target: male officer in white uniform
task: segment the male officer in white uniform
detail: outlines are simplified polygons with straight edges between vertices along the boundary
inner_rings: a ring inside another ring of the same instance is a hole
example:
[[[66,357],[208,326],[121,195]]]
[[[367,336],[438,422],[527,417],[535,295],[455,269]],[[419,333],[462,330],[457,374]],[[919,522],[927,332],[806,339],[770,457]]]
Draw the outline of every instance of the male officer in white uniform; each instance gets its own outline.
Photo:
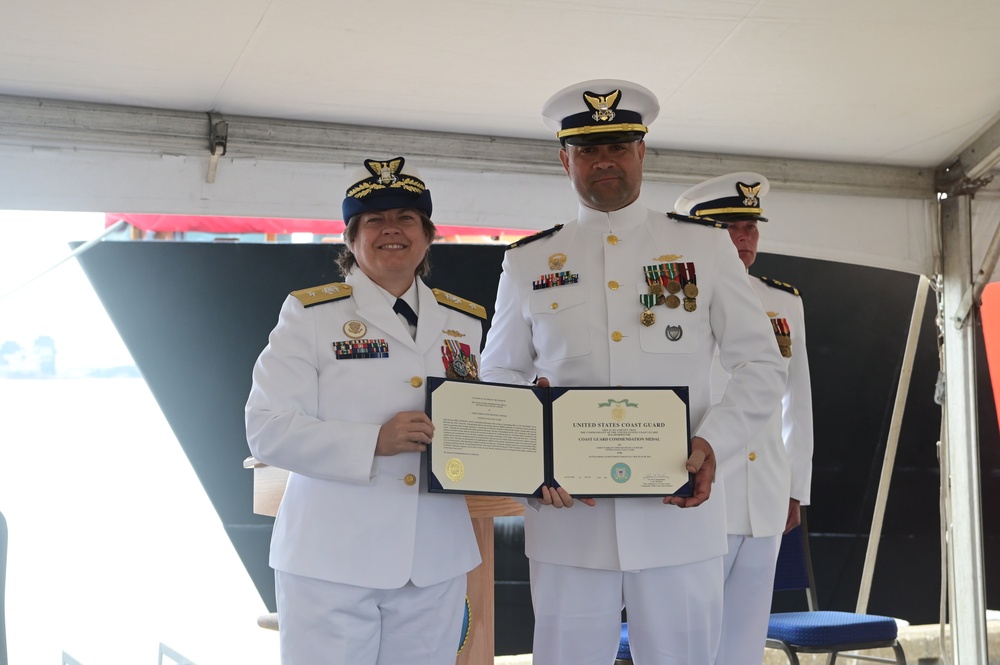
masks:
[[[595,499],[574,500],[566,488],[547,488],[525,515],[526,553],[529,558],[535,624],[533,658],[543,665],[606,665],[615,659],[623,604],[627,605],[632,653],[636,663],[709,663],[715,654],[721,629],[722,557],[726,550],[724,500],[713,480],[716,461],[741,450],[746,433],[756,433],[778,405],[787,374],[766,319],[727,234],[713,226],[673,221],[639,202],[647,126],[659,112],[655,96],[643,86],[621,80],[595,80],[569,86],[544,104],[543,119],[562,141],[560,158],[580,202],[578,219],[514,244],[506,253],[498,291],[496,312],[483,355],[483,379],[492,382],[562,386],[689,386],[692,439],[688,468],[694,475],[694,494],[688,497]],[[735,377],[722,404],[710,408],[710,369],[717,342],[722,348],[722,363]]]
[[[743,450],[718,466],[726,488],[727,524],[729,550],[724,559],[726,579],[724,593],[723,628],[717,665],[758,665],[762,661],[770,609],[775,567],[782,534],[800,523],[800,505],[809,505],[813,444],[811,388],[806,350],[803,307],[797,288],[766,277],[749,277],[769,318],[779,350],[789,369],[781,407],[757,437],[746,440]],[[674,208],[680,216],[724,222],[747,270],[756,259],[759,236],[758,222],[766,222],[761,204],[770,187],[767,178],[754,172],[738,172],[712,178],[688,190],[678,198]],[[728,376],[717,363],[713,376],[713,396],[724,391]]]
[[[466,573],[480,563],[479,551],[464,496],[429,494],[422,458],[434,430],[425,412],[424,376],[452,376],[458,367],[466,378],[474,378],[486,310],[481,306],[427,287],[420,277],[428,271],[427,253],[435,235],[430,194],[417,172],[398,158],[386,161],[366,160],[343,201],[346,249],[338,261],[346,281],[293,292],[283,304],[277,324],[255,366],[246,412],[248,444],[256,460],[291,471],[274,527],[269,559],[274,570],[283,665],[439,665],[456,661],[465,606]]]

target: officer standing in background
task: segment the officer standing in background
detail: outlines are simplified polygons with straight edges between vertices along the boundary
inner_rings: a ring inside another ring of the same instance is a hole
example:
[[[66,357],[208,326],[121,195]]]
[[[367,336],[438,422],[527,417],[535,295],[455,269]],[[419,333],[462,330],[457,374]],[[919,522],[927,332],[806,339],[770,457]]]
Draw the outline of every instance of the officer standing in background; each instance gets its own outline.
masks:
[[[725,483],[729,550],[725,558],[725,582],[722,638],[716,665],[758,665],[763,659],[777,556],[782,534],[800,524],[800,506],[808,505],[812,472],[813,426],[811,392],[802,302],[797,288],[765,277],[749,277],[771,322],[778,348],[789,369],[781,407],[758,436],[745,441],[744,450],[719,464],[720,474]],[[758,223],[768,221],[763,215],[762,200],[770,188],[766,177],[752,172],[737,172],[713,178],[693,187],[679,197],[675,205],[678,216],[724,222],[743,263],[748,270],[756,259],[759,236]],[[713,393],[721,394],[729,378],[718,364],[713,374]]]
[[[622,80],[594,80],[573,85],[557,93],[543,107],[543,118],[561,141],[560,159],[580,202],[577,219],[511,245],[504,258],[494,319],[483,355],[482,379],[500,383],[563,386],[689,386],[692,439],[688,470],[695,474],[692,497],[574,499],[565,488],[542,488],[542,500],[530,502],[524,519],[535,623],[533,657],[540,665],[606,665],[615,659],[623,604],[627,606],[632,654],[636,664],[709,663],[715,655],[721,630],[725,509],[720,483],[713,486],[716,461],[741,451],[746,435],[762,428],[779,404],[787,373],[760,305],[726,233],[710,225],[674,221],[645,207],[639,199],[647,128],[660,110],[654,95],[642,86]],[[722,365],[734,375],[723,401],[711,409],[710,371],[717,344],[722,345]]]
[[[278,322],[253,370],[253,384],[245,410],[249,449],[257,460],[291,472],[273,529],[269,562],[275,574],[282,665],[440,665],[456,661],[465,609],[466,573],[480,563],[479,550],[464,496],[428,493],[423,455],[432,439],[433,425],[425,413],[425,377],[460,374],[473,380],[486,310],[481,306],[426,286],[420,277],[429,272],[428,251],[435,236],[430,193],[418,174],[401,157],[385,161],[366,160],[348,188],[343,204],[345,248],[338,261],[346,281],[294,291],[283,303]]]

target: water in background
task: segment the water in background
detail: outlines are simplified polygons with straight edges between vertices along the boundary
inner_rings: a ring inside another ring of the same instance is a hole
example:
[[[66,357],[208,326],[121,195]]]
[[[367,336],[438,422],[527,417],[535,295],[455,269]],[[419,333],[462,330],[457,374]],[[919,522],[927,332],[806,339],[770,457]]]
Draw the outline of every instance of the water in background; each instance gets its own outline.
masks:
[[[10,537],[7,570],[6,611],[9,662],[16,664],[59,664],[63,651],[84,665],[155,665],[161,642],[198,665],[278,664],[277,634],[255,625],[265,608],[174,435],[142,378],[64,379],[0,379],[0,509],[8,521]]]
[[[277,633],[257,627],[256,620],[266,609],[168,424],[142,378],[95,378],[138,374],[131,358],[75,259],[69,259],[69,242],[95,239],[104,229],[104,214],[0,210],[0,415],[0,508],[8,522],[10,535],[6,587],[6,620],[9,662],[15,665],[59,665],[62,651],[83,665],[156,665],[161,642],[197,665],[275,665],[278,661]],[[38,350],[55,352],[51,362],[39,360]]]

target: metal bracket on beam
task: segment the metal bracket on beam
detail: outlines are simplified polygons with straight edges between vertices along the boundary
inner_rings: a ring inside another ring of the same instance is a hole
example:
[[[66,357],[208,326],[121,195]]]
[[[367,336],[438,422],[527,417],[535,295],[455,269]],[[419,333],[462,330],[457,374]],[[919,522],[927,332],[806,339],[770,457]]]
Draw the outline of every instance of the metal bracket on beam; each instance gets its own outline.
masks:
[[[228,137],[228,122],[225,121],[220,114],[213,112],[208,113],[210,126],[209,149],[211,153],[207,178],[207,183],[214,183],[219,158],[226,153]]]
[[[950,162],[939,167],[935,174],[935,186],[937,191],[952,196],[959,196],[965,194],[972,196],[992,180],[990,173],[1000,164],[1000,114],[996,115],[970,144],[966,147]]]
[[[974,178],[965,174],[961,164],[957,162],[949,166],[939,169],[935,176],[935,189],[939,192],[951,197],[966,195],[974,197],[977,192],[991,183],[993,179],[992,174]]]

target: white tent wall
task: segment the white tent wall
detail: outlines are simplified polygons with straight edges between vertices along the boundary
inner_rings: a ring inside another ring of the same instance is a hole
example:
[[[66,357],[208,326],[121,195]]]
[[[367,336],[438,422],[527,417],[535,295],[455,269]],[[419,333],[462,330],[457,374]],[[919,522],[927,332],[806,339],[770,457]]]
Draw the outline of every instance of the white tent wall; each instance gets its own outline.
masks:
[[[214,181],[209,183],[211,131],[207,114],[0,96],[0,173],[0,203],[8,209],[192,214],[337,219],[347,179],[363,158],[403,155],[420,168],[434,193],[437,223],[532,230],[550,227],[574,217],[577,204],[558,160],[558,144],[549,142],[238,117],[225,121],[229,149],[217,161]],[[929,274],[934,268],[934,196],[931,170],[648,150],[644,196],[649,206],[669,211],[678,195],[694,182],[729,171],[755,170],[770,178],[773,192],[767,199],[768,223],[762,238],[761,251]]]
[[[6,209],[131,212],[338,219],[343,195],[353,165],[286,162],[222,158],[214,184],[205,182],[208,157],[22,148],[0,145],[0,170],[13,176],[0,181],[0,200]],[[930,275],[933,265],[932,201],[918,199],[836,195],[782,190],[779,183],[765,201],[769,221],[762,231],[761,251],[864,265]],[[577,206],[566,176],[459,171],[419,167],[430,187],[435,200],[435,221],[441,224],[539,230],[574,218]],[[653,181],[644,184],[643,195],[649,206],[666,211],[689,185]]]

